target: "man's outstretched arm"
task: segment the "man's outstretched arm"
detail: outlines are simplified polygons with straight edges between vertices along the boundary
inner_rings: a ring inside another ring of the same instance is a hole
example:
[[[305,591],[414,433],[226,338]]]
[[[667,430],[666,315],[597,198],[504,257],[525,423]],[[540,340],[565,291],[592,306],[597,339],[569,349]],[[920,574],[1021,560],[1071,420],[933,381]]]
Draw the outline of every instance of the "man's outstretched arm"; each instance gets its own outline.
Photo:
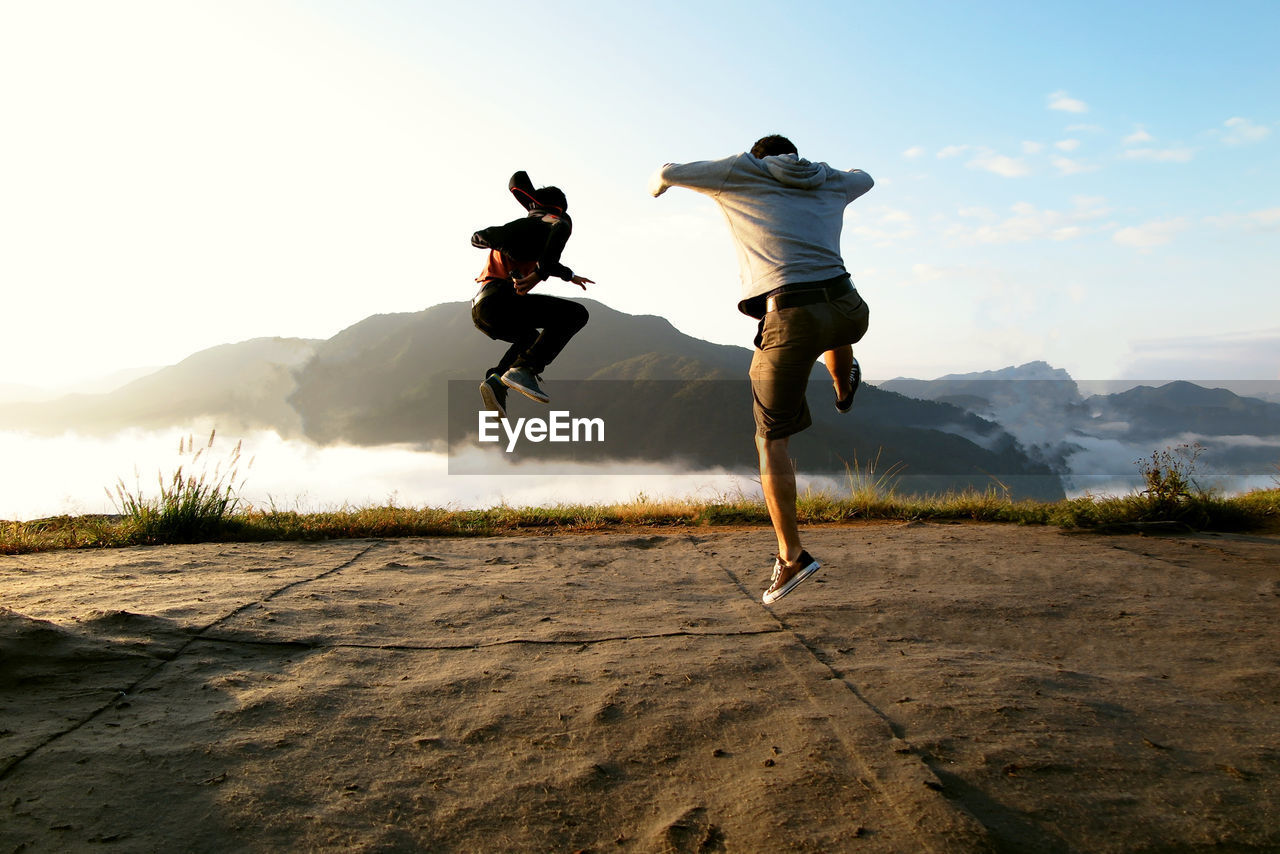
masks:
[[[869,174],[859,169],[852,169],[840,174],[842,174],[848,200],[852,201],[869,191],[874,185],[874,181]]]
[[[734,155],[719,160],[684,163],[668,163],[656,170],[651,176],[648,183],[648,192],[655,197],[659,196],[672,186],[684,187],[711,195],[718,195],[734,164],[741,155]]]

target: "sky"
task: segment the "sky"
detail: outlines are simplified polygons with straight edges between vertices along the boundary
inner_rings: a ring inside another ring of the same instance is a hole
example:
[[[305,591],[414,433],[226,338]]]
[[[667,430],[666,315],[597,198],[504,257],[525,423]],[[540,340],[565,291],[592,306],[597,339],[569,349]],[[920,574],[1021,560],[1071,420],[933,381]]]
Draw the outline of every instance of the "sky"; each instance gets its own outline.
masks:
[[[1280,61],[1274,47],[1280,3],[793,2],[394,2],[117,0],[113,3],[0,0],[0,318],[0,385],[56,390],[138,368],[172,364],[203,348],[264,336],[327,338],[368,316],[470,299],[484,255],[468,243],[471,232],[520,215],[505,186],[514,170],[565,189],[576,230],[562,260],[596,282],[586,295],[623,312],[661,315],[690,336],[749,347],[755,324],[735,311],[739,288],[734,252],[715,204],[687,190],[649,198],[645,180],[658,165],[737,154],[765,133],[786,133],[806,158],[870,172],[877,186],[846,211],[844,261],[872,309],[870,332],[855,350],[870,380],[984,371],[1041,359],[1081,380],[1280,380]],[[544,292],[573,297],[578,289],[553,279]]]

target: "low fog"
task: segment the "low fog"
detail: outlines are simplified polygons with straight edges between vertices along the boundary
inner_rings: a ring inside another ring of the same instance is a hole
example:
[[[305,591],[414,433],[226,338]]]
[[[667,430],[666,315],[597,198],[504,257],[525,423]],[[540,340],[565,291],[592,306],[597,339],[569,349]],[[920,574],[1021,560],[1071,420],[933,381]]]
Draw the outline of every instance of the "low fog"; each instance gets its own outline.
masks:
[[[5,460],[6,477],[0,483],[0,519],[22,521],[64,514],[116,513],[115,486],[122,479],[127,491],[157,498],[161,473],[167,482],[179,465],[187,464],[186,473],[208,472],[210,479],[219,463],[224,471],[237,442],[243,443],[236,484],[244,483],[239,495],[255,507],[307,512],[387,504],[459,508],[629,501],[641,496],[651,499],[678,497],[713,498],[760,495],[754,473],[735,474],[721,470],[691,472],[649,464],[635,466],[559,463],[526,463],[499,474],[449,475],[449,461],[444,454],[421,452],[410,446],[319,446],[308,442],[284,439],[269,430],[237,436],[219,434],[193,469],[178,451],[180,442],[191,436],[197,449],[207,445],[210,427],[200,429],[151,431],[129,430],[106,438],[69,434],[50,438],[15,432],[0,432],[0,459]]]
[[[405,445],[362,447],[343,445],[322,446],[264,431],[235,435],[219,433],[193,469],[178,445],[190,436],[198,450],[207,444],[211,428],[206,425],[188,429],[128,430],[105,438],[68,433],[53,438],[0,430],[0,454],[7,475],[0,483],[0,520],[25,521],[59,515],[117,514],[116,485],[122,481],[129,492],[157,498],[161,474],[167,481],[180,464],[187,474],[225,470],[237,441],[243,445],[235,482],[244,501],[255,507],[305,512],[394,504],[407,507],[429,506],[462,509],[566,503],[604,503],[663,498],[728,499],[760,497],[757,473],[719,469],[687,470],[676,465],[531,462],[510,465],[500,452],[469,451],[452,459]],[[1280,462],[1280,439],[1205,437],[1180,433],[1157,446],[1143,447],[1111,439],[1076,437],[1077,450],[1068,458],[1073,472],[1062,477],[1068,497],[1123,495],[1143,488],[1139,465],[1156,449],[1201,441],[1217,446],[1233,438],[1238,444],[1274,448]],[[868,483],[910,494],[918,475],[902,468],[888,474],[889,464],[881,459],[879,471],[838,477],[799,474],[798,488],[840,496]],[[1219,475],[1202,459],[1194,474],[1198,486],[1230,494],[1280,484],[1280,467],[1247,474]],[[458,474],[467,470],[499,473]],[[999,490],[1001,481],[993,478],[991,486]]]

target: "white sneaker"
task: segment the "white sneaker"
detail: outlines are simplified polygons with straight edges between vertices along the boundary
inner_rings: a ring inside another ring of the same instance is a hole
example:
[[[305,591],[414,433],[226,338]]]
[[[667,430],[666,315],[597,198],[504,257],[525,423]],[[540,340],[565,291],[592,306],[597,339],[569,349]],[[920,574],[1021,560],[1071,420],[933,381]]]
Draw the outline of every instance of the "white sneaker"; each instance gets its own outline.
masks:
[[[779,580],[786,565],[780,555],[776,558],[770,586],[763,594],[762,600],[765,605],[772,604],[786,595],[820,568],[820,564],[809,555],[807,551],[802,551],[796,562],[791,565],[798,568],[783,584],[779,585]]]
[[[501,382],[506,386],[520,392],[530,399],[542,403],[548,403],[550,398],[538,385],[539,378],[526,368],[514,367],[502,375]]]

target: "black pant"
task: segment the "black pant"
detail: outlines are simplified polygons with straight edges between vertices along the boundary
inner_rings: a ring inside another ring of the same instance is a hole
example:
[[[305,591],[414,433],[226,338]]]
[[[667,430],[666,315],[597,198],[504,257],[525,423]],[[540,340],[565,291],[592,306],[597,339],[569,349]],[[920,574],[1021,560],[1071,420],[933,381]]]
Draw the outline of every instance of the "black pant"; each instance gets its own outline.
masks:
[[[535,375],[541,373],[559,354],[573,336],[585,326],[589,318],[588,310],[580,304],[566,299],[530,293],[519,296],[509,282],[492,282],[486,288],[487,293],[472,309],[472,318],[476,327],[492,339],[512,342],[496,367],[490,368],[486,375],[502,374],[512,367],[525,368]]]

